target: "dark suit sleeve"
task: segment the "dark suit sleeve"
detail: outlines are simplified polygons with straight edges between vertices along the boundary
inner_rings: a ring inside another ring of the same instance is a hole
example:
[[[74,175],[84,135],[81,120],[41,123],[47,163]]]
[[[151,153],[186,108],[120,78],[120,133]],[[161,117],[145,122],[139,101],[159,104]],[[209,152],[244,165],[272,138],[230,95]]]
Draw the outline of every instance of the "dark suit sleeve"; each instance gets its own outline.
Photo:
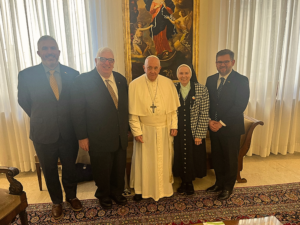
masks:
[[[72,120],[77,139],[80,140],[87,138],[88,138],[87,130],[86,111],[86,106],[85,95],[83,87],[81,83],[81,78],[79,75],[75,80],[71,88],[71,112]]]
[[[243,77],[239,83],[239,84],[236,91],[235,96],[234,106],[222,117],[221,121],[227,125],[225,126],[229,126],[235,123],[236,122],[236,118],[244,112],[247,106],[249,99],[250,92],[249,87],[249,82],[247,77]]]
[[[26,87],[26,82],[25,78],[24,73],[20,72],[18,76],[18,102],[19,104],[30,118],[31,114],[31,100],[29,91],[27,85]]]

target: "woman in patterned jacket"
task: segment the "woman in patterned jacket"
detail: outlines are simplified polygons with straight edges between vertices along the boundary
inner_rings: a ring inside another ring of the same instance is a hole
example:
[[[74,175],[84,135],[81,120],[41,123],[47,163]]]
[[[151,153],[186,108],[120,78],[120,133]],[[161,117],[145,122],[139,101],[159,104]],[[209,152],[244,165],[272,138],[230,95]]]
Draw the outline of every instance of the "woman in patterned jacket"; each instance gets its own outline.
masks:
[[[205,137],[206,137],[209,119],[209,95],[207,89],[204,85],[190,81],[192,75],[191,68],[185,64],[181,64],[177,70],[177,76],[180,82],[175,84],[179,97],[181,105],[178,109],[178,133],[174,140],[174,156],[173,175],[176,177],[181,177],[182,182],[180,187],[177,190],[178,193],[185,193],[188,195],[194,194],[194,189],[192,181],[196,178],[201,178],[206,176],[206,154]]]

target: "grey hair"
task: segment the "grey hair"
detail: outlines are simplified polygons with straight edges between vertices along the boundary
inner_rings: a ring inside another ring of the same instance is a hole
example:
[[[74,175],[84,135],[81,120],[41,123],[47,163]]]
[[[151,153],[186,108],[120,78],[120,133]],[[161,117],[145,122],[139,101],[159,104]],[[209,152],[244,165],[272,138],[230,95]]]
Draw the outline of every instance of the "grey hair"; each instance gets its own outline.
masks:
[[[157,56],[153,55],[148,56],[145,60],[145,61],[144,65],[149,58],[154,58],[158,59],[159,63],[160,66],[160,60]]]
[[[113,55],[114,57],[114,54],[111,48],[107,47],[101,47],[103,48],[99,48],[96,55],[96,58],[102,54],[104,52],[111,52]]]
[[[178,78],[178,73],[180,68],[183,67],[187,67],[189,69],[191,77],[192,75],[192,71],[190,67],[186,64],[182,64],[177,68],[177,72],[176,73]]]
[[[53,40],[56,44],[58,48],[58,46],[57,42],[52,36],[48,35],[43,35],[45,36],[41,36],[38,41],[37,44],[38,49],[39,49],[39,45],[41,41],[48,40]]]

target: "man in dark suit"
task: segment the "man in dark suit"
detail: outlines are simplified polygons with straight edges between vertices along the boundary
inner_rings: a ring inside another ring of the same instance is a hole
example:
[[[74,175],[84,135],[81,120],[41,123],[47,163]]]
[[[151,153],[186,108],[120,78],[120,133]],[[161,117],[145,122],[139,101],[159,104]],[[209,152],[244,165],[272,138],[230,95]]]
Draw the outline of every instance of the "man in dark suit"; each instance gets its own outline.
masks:
[[[110,48],[104,48],[99,50],[95,59],[96,68],[89,72],[82,74],[76,78],[72,90],[72,118],[77,138],[82,149],[89,152],[91,162],[93,177],[98,188],[95,195],[99,200],[101,206],[105,209],[110,209],[112,206],[112,198],[118,205],[123,205],[127,204],[127,199],[122,194],[125,182],[124,180],[126,161],[126,150],[128,142],[128,91],[127,82],[124,76],[116,72],[112,71],[114,66],[114,54]]]
[[[82,205],[76,197],[77,184],[75,174],[75,163],[78,152],[78,144],[72,124],[70,110],[70,87],[74,79],[79,73],[71,68],[60,64],[58,61],[60,53],[56,40],[50,36],[41,36],[38,42],[38,49],[37,54],[41,57],[42,63],[36,66],[30,67],[24,70],[19,73],[18,92],[18,102],[30,118],[30,138],[33,142],[38,157],[43,170],[46,183],[53,204],[52,209],[52,214],[55,219],[62,218],[62,207],[63,197],[61,185],[59,179],[57,163],[59,158],[62,164],[62,182],[66,196],[66,201],[71,204],[73,210],[78,211],[82,209]]]
[[[238,166],[238,157],[240,145],[240,136],[245,133],[244,124],[244,118],[243,113],[247,106],[249,98],[249,85],[248,78],[238,73],[232,69],[235,63],[233,52],[227,49],[218,52],[216,56],[216,66],[219,73],[208,77],[207,79],[206,86],[209,92],[210,104],[210,116],[209,127],[211,142],[211,146],[213,165],[216,176],[216,184],[206,190],[209,192],[221,192],[218,196],[218,200],[224,200],[230,197],[231,194],[236,181]]]

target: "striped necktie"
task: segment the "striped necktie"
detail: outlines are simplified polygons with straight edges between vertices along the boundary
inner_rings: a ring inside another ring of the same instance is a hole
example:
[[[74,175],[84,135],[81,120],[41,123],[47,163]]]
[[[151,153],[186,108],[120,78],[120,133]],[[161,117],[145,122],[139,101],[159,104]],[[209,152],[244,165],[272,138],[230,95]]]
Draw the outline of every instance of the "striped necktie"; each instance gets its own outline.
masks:
[[[220,82],[219,86],[217,90],[218,96],[218,99],[221,92],[222,88],[224,85],[225,78],[221,77],[220,80],[221,78],[221,84]],[[215,121],[218,121],[217,112],[216,110],[215,117]]]
[[[105,80],[107,85],[108,90],[111,96],[116,107],[117,110],[118,108],[118,100],[114,91],[112,87],[109,83],[110,80]]]
[[[59,100],[59,91],[58,87],[57,82],[54,76],[55,70],[51,70],[49,71],[50,75],[49,79],[50,85],[57,100]]]

